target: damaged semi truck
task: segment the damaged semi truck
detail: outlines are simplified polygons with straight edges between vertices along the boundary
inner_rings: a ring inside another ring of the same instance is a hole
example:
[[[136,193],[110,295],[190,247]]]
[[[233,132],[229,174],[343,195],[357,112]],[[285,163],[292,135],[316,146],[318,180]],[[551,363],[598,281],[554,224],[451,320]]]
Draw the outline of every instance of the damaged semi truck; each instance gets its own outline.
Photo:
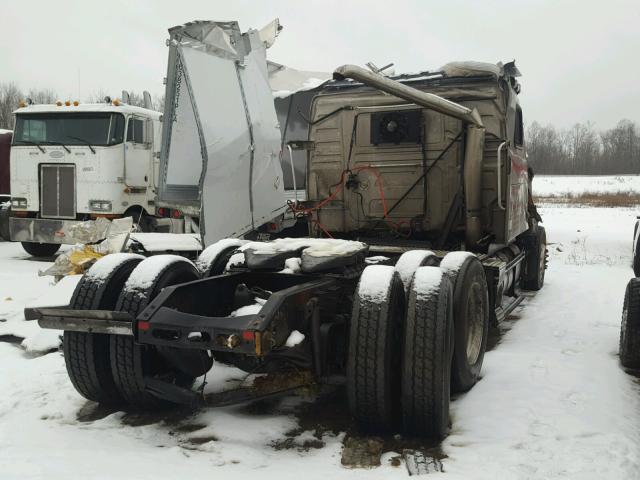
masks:
[[[149,408],[172,404],[223,405],[313,384],[344,384],[352,417],[367,431],[400,431],[442,439],[449,429],[449,393],[469,390],[479,379],[490,323],[500,322],[523,300],[523,291],[542,288],[546,265],[546,233],[528,211],[530,196],[516,66],[458,62],[435,72],[388,77],[349,65],[336,68],[333,79],[314,90],[307,135],[290,144],[306,152],[306,201],[288,203],[282,189],[282,169],[279,161],[280,135],[267,78],[263,40],[254,29],[242,34],[236,23],[196,22],[172,30],[160,187],[160,201],[184,202],[180,208],[201,205],[201,231],[207,248],[195,264],[178,256],[117,254],[100,259],[81,280],[68,307],[29,309],[27,318],[37,319],[42,327],[64,330],[64,352],[69,377],[80,394],[93,401]],[[218,363],[232,365],[252,374],[266,373],[250,387],[204,395],[192,384]],[[305,236],[256,241],[256,226],[266,219],[285,219],[287,211]],[[236,238],[212,242],[218,230],[231,226]],[[269,377],[290,379],[268,384]],[[216,78],[217,89],[209,89],[211,78]]]

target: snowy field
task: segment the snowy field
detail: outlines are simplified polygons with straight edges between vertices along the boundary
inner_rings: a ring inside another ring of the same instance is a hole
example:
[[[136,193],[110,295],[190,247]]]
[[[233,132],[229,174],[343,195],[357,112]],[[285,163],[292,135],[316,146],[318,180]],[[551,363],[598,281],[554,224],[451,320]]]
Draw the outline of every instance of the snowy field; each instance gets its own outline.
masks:
[[[540,208],[550,243],[550,264],[544,289],[527,300],[503,326],[496,345],[485,357],[482,379],[470,392],[453,400],[451,436],[433,450],[443,454],[444,472],[430,477],[452,479],[640,479],[640,384],[620,369],[617,355],[620,317],[624,288],[631,275],[631,240],[636,211],[629,209],[575,208],[557,205]],[[23,305],[69,294],[73,282],[53,288],[49,279],[36,276],[48,264],[29,260],[18,245],[0,242],[0,366],[0,479],[172,479],[176,478],[349,479],[406,478],[405,466],[393,466],[390,461],[408,440],[384,439],[388,451],[382,456],[382,466],[370,470],[342,468],[340,461],[344,437],[354,434],[341,393],[314,401],[314,396],[291,396],[275,401],[193,412],[179,410],[163,416],[119,412],[100,408],[78,396],[68,379],[60,351],[43,354],[58,344],[56,333],[42,332],[36,324],[23,321]],[[239,381],[240,371],[215,365],[209,388]]]
[[[627,194],[625,195],[640,194],[640,175],[584,176],[542,175],[535,175],[533,182],[533,187],[534,195],[538,197],[573,197],[584,194],[608,195]]]

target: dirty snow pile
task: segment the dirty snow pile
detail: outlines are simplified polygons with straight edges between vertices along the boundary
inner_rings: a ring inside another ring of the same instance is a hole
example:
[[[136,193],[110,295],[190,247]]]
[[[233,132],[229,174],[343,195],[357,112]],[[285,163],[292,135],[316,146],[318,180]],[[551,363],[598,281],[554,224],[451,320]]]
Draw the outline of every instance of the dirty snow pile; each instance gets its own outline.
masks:
[[[240,250],[244,251],[251,249],[254,254],[263,255],[268,255],[276,253],[291,252],[302,250],[304,255],[315,257],[344,256],[350,255],[366,248],[365,244],[361,242],[355,241],[335,239],[313,238],[284,238],[275,240],[268,242],[250,242],[241,246]]]
[[[162,252],[167,251],[198,251],[202,250],[202,244],[199,234],[152,233],[132,233],[129,238],[129,245],[134,241],[140,243],[147,252],[158,251]]]

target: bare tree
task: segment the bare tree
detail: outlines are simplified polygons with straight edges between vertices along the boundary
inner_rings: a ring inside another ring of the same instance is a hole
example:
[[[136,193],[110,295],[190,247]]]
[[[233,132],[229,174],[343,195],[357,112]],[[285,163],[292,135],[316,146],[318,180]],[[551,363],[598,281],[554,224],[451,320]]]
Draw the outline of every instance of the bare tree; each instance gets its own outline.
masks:
[[[0,84],[0,128],[13,129],[14,125],[14,118],[13,111],[18,108],[20,100],[24,98],[23,94],[16,84],[12,82],[8,83],[4,83]]]

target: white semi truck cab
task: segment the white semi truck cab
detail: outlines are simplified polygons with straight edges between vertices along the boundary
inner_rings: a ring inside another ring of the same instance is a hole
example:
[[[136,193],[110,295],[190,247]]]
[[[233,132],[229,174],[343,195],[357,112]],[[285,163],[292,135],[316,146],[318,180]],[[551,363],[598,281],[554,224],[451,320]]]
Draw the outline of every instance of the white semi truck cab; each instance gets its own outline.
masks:
[[[11,207],[10,230],[11,240],[21,242],[28,253],[35,256],[48,256],[56,252],[62,244],[76,243],[69,234],[69,228],[79,222],[100,217],[114,218],[132,216],[141,231],[145,231],[157,224],[155,203],[161,136],[161,113],[149,109],[132,106],[107,98],[104,104],[82,104],[78,102],[58,102],[52,105],[26,105],[16,110],[15,132],[11,149]]]

